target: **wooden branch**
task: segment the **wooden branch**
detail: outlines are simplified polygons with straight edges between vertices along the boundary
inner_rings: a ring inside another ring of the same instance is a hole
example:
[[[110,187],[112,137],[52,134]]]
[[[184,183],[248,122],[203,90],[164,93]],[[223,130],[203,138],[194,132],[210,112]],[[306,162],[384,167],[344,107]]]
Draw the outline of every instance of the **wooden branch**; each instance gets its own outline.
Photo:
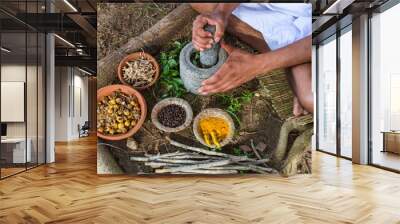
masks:
[[[204,169],[201,169],[197,170],[192,170],[185,172],[173,172],[170,174],[208,174],[219,175],[236,174],[239,172],[236,170],[214,170]]]
[[[162,162],[145,162],[145,165],[148,166],[152,167],[153,169],[160,168],[167,166],[169,167],[174,166],[178,166],[181,164],[174,164]]]
[[[100,60],[98,62],[98,73],[97,77],[98,83],[98,88],[100,88],[111,84],[116,78],[116,68],[119,62],[128,54],[139,51],[147,47],[151,47],[157,49],[166,44],[171,40],[173,36],[177,34],[186,24],[191,23],[196,13],[187,3],[183,3],[155,24],[149,29],[140,35],[129,40],[126,44],[122,45],[119,49],[115,50]]]
[[[214,160],[200,160],[202,161],[196,160],[180,159],[172,159],[174,158],[168,159],[164,159],[160,158],[162,159],[156,159],[155,162],[163,162],[168,163],[185,164],[198,164],[202,163],[216,161]]]
[[[249,164],[251,165],[229,165],[225,166],[213,167],[208,168],[208,169],[215,170],[232,170],[247,171],[251,171],[264,174],[267,173],[271,173],[276,172],[275,170],[271,168],[267,168],[253,165]]]
[[[262,158],[258,152],[254,145],[253,139],[251,139],[251,148],[258,159],[261,160]]]
[[[170,144],[175,146],[181,148],[192,151],[204,154],[206,155],[223,157],[228,158],[234,161],[256,161],[253,159],[249,158],[245,156],[236,156],[219,152],[212,151],[196,147],[186,145],[175,141],[171,139],[167,136],[166,138],[170,143]]]
[[[231,163],[232,161],[228,159],[219,161],[214,162],[204,163],[192,165],[183,166],[175,167],[160,169],[156,169],[155,172],[158,173],[166,173],[181,172],[185,172],[193,170],[202,169],[206,169],[210,167],[221,166],[227,165]]]

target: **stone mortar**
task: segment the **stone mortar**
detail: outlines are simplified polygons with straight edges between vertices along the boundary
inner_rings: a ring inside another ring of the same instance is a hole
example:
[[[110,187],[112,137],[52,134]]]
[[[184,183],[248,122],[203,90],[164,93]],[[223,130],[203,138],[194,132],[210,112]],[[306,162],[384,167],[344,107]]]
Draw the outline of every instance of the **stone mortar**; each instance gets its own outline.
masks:
[[[227,52],[221,47],[218,54],[218,59],[217,63],[209,68],[202,68],[198,67],[191,62],[191,56],[196,50],[190,41],[181,51],[179,60],[180,64],[180,76],[186,89],[191,92],[195,94],[199,94],[198,90],[201,86],[202,82],[210,77],[223,65],[227,58]]]
[[[201,68],[193,64],[191,60],[191,57],[196,51],[191,41],[181,50],[179,59],[180,65],[180,76],[186,89],[191,92],[195,94],[200,94],[197,90],[201,87],[201,83],[213,75],[225,62],[227,58],[227,53],[224,49],[219,46],[219,43],[214,43],[212,48],[200,53],[200,62],[204,65],[208,67],[204,68]]]

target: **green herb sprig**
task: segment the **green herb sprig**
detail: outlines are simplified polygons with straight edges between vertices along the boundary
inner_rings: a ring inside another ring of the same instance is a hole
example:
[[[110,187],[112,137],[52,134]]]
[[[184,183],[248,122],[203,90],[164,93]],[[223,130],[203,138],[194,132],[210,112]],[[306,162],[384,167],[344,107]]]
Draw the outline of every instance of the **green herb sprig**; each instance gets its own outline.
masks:
[[[179,70],[179,55],[181,51],[185,44],[179,41],[175,41],[168,50],[161,52],[159,60],[160,60],[161,72],[160,80],[159,82],[161,95],[160,98],[175,97],[181,97],[187,92],[180,77]]]

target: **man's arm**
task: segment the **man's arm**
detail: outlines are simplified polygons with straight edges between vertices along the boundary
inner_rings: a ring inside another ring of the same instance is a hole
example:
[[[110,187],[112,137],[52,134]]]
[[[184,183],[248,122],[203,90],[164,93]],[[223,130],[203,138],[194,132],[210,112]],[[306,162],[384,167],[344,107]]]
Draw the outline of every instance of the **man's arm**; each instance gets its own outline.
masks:
[[[277,50],[268,52],[263,54],[256,55],[258,61],[263,67],[262,74],[276,69],[283,68],[291,67],[295,65],[311,62],[311,55],[312,51],[311,49],[312,43],[312,39],[310,35],[285,47],[281,48]]]
[[[199,92],[203,94],[208,94],[227,91],[253,79],[258,75],[264,74],[273,70],[280,68],[285,68],[311,61],[311,36],[309,36],[285,47],[277,50],[261,54],[254,55],[239,49],[237,49],[223,43],[222,45],[229,55],[228,59],[212,77],[203,82]]]

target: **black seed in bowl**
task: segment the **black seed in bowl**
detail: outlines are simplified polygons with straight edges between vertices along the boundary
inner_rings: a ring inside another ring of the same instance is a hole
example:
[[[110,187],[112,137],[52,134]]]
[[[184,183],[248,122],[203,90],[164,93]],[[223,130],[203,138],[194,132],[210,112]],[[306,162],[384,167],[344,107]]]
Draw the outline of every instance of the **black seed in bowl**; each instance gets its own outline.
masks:
[[[186,117],[186,112],[183,107],[176,104],[171,104],[162,108],[159,112],[157,117],[160,123],[165,126],[171,128],[175,128],[180,126],[185,123]]]

